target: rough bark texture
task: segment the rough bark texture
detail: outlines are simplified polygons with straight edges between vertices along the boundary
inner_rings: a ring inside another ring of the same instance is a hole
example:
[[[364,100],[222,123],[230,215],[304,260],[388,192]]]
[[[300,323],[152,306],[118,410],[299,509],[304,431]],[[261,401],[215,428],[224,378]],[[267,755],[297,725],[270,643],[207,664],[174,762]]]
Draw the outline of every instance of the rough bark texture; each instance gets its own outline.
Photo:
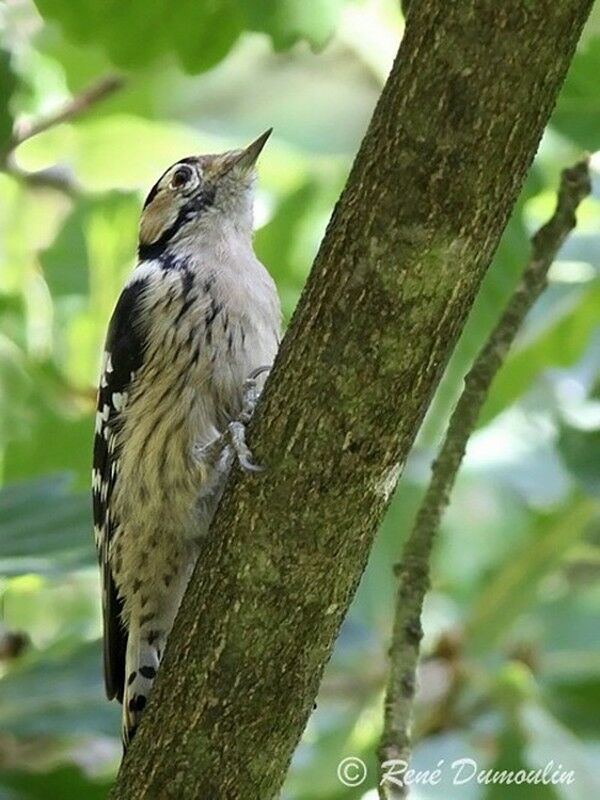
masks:
[[[134,800],[169,798],[271,800],[277,793],[314,702],[323,668],[367,559],[371,542],[424,414],[498,242],[562,82],[592,0],[457,0],[414,3],[401,49],[334,215],[252,426],[250,441],[257,460],[269,467],[261,477],[235,475],[224,497],[203,555],[184,600],[149,707],[121,771],[113,797]]]

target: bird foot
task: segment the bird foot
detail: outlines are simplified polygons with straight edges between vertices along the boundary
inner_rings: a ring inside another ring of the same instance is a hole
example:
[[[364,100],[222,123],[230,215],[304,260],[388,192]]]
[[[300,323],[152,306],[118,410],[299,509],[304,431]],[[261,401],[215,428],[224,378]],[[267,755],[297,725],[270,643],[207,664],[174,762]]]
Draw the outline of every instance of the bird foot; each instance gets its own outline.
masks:
[[[263,466],[255,463],[253,456],[246,442],[246,427],[251,419],[261,391],[257,380],[260,375],[270,370],[270,366],[262,366],[252,372],[245,382],[243,389],[243,400],[242,411],[237,419],[228,424],[228,437],[232,448],[242,469],[251,472],[260,472],[264,470]]]
[[[242,410],[238,418],[229,423],[225,432],[202,447],[197,447],[195,454],[197,461],[214,464],[220,473],[227,472],[236,458],[242,470],[256,473],[264,470],[263,466],[255,463],[252,453],[246,442],[246,428],[251,419],[261,391],[257,379],[263,373],[270,370],[270,366],[263,366],[253,371],[243,384],[243,395]]]

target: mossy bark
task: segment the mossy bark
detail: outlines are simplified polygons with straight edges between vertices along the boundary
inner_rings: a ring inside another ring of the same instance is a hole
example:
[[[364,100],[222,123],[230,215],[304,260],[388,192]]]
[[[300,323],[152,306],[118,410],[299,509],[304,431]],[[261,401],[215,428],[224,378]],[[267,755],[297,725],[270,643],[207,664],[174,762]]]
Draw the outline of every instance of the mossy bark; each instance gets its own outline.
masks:
[[[370,546],[394,486],[501,235],[560,88],[593,0],[430,0],[414,2],[400,51],[333,217],[254,420],[249,439],[256,459],[269,468],[262,476],[233,475],[182,606],[149,707],[122,768],[113,797],[122,800],[237,800],[268,800],[276,796],[313,705],[323,669],[366,562]]]

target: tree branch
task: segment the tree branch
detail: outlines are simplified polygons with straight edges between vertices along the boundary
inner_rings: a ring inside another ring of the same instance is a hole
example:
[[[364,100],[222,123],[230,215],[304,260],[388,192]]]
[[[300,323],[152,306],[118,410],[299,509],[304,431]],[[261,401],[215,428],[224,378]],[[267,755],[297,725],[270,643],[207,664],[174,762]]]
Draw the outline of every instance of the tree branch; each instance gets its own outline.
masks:
[[[48,115],[37,120],[28,121],[18,125],[8,147],[8,152],[12,152],[16,147],[31,138],[61,123],[74,120],[123,87],[125,81],[122,76],[110,75],[102,78],[71,99],[60,108]]]
[[[409,537],[404,545],[400,562],[396,567],[399,578],[390,655],[390,666],[384,708],[384,725],[379,754],[382,768],[388,760],[408,763],[411,748],[410,735],[411,715],[416,683],[416,671],[422,634],[421,617],[423,602],[430,583],[430,560],[439,526],[464,455],[469,437],[474,429],[492,383],[527,313],[546,286],[548,271],[563,243],[576,224],[576,210],[580,203],[592,190],[587,159],[563,171],[555,210],[551,218],[533,237],[531,258],[513,295],[499,322],[475,360],[465,379],[463,391],[450,420],[444,442],[432,467],[432,476]],[[379,790],[382,800],[405,797],[407,789],[382,779]]]
[[[415,436],[493,254],[536,149],[591,5],[591,0],[561,1],[431,0],[411,7],[402,46],[331,222],[251,426],[249,441],[258,462],[270,468],[263,477],[232,475],[178,615],[152,695],[112,796],[121,800],[272,799],[279,790],[293,752],[312,709],[322,672],[368,557],[371,543]]]
[[[33,172],[24,171],[15,164],[12,156],[18,146],[29,139],[61,123],[74,120],[122,88],[126,80],[122,76],[110,75],[102,78],[70,100],[59,109],[40,119],[26,122],[16,126],[13,136],[2,153],[1,169],[16,178],[32,186],[53,188],[68,194],[76,193],[79,187],[68,171],[59,167]]]

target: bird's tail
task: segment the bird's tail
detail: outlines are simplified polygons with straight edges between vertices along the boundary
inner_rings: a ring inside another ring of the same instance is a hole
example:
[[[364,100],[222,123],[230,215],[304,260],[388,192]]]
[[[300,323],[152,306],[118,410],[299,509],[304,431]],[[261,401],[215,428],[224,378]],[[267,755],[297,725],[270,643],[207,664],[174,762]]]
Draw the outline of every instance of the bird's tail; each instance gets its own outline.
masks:
[[[164,648],[164,643],[161,636],[148,636],[147,631],[141,632],[139,625],[131,624],[128,635],[125,664],[125,684],[123,700],[122,737],[124,749],[129,745],[136,730],[150,694]]]
[[[129,619],[127,644],[125,658],[125,684],[123,698],[123,716],[122,737],[125,750],[132,740],[149,697],[179,605],[194,565],[193,553],[188,560],[185,569],[181,568],[175,578],[169,583],[167,592],[155,597],[155,607],[161,610],[157,613],[144,613],[144,607],[135,609]]]

